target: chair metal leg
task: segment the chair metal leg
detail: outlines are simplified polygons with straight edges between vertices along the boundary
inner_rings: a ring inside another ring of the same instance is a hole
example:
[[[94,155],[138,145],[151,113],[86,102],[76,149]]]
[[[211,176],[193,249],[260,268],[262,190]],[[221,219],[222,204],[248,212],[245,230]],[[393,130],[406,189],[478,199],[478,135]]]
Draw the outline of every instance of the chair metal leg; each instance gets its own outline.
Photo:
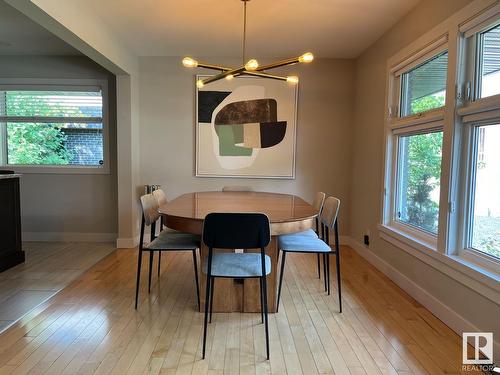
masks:
[[[323,253],[323,264],[324,282],[324,291],[327,292],[327,266],[326,257],[326,253]]]
[[[135,308],[137,311],[138,301],[139,291],[140,277],[142,261],[142,251],[140,248],[138,251],[138,257],[137,276],[136,284],[135,303]]]
[[[330,295],[330,266],[329,253],[326,253],[327,269],[327,283],[328,295]]]
[[[148,293],[150,293],[151,286],[152,274],[153,259],[154,253],[153,251],[150,251],[149,267],[148,284]]]
[[[199,282],[197,268],[197,261],[196,250],[197,249],[193,250],[193,258],[194,270],[196,287],[197,299],[198,306],[198,310],[200,310],[200,301]]]
[[[259,280],[260,293],[261,311],[261,322],[263,325],[264,321],[264,310],[263,293],[263,288],[262,277],[260,277]]]
[[[317,263],[318,277],[320,280],[321,276],[321,272],[320,259],[320,255],[321,254],[317,253]]]
[[[342,312],[342,306],[341,287],[341,282],[340,263],[340,253],[337,249],[336,257],[336,261],[337,277],[338,296],[339,302],[339,308],[341,314]]]
[[[211,289],[210,298],[210,306],[209,319],[209,323],[213,322],[212,321],[213,302],[214,298],[214,286],[215,278],[213,277],[211,277],[211,284],[210,291]]]
[[[339,306],[340,313],[342,313],[342,308],[341,287],[341,282],[340,261],[340,246],[339,242],[338,225],[338,219],[335,223],[334,228],[335,241],[336,251],[336,265],[338,290]]]
[[[202,358],[205,359],[206,345],[207,328],[208,324],[209,302],[210,295],[211,273],[211,263],[212,257],[211,255],[212,249],[209,249],[209,253],[207,267],[206,290],[205,305],[204,324],[203,343]]]
[[[159,251],[158,263],[158,267],[157,274],[158,278],[160,277],[161,265],[161,259],[162,253],[163,252]]]
[[[263,288],[261,292],[263,296],[264,304],[264,310],[265,326],[266,344],[266,348],[267,360],[269,360],[269,340],[268,319],[268,311],[267,290],[267,278],[265,274],[263,277]]]
[[[278,294],[276,308],[276,314],[278,311],[281,293],[283,277],[284,273],[285,262],[286,258],[286,253],[284,250],[282,253],[281,267],[280,270],[280,276],[278,290]]]

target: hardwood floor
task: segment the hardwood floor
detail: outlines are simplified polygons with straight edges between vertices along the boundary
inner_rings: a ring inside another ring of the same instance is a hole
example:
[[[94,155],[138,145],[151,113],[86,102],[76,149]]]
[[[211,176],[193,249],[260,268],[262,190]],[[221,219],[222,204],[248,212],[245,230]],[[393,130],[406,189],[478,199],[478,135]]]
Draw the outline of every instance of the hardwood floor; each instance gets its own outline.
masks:
[[[445,325],[350,249],[343,247],[342,261],[344,313],[338,314],[335,285],[331,297],[322,292],[323,283],[316,276],[316,257],[303,254],[292,254],[288,256],[279,314],[270,314],[270,361],[265,360],[264,330],[258,313],[216,313],[208,330],[207,359],[201,360],[201,346],[203,315],[197,312],[191,253],[163,254],[160,284],[155,275],[151,294],[147,294],[147,271],[143,275],[139,311],[133,309],[136,260],[136,250],[118,250],[113,252],[68,286],[24,317],[0,336],[0,374],[195,374],[405,374],[458,374],[461,366],[461,339]],[[335,262],[332,258],[331,270],[335,273]]]
[[[5,329],[35,307],[55,294],[69,284],[96,263],[115,249],[112,243],[93,244],[83,243],[52,243],[48,242],[40,243],[27,242],[23,244],[26,256],[26,262],[1,273],[0,274],[0,332]]]

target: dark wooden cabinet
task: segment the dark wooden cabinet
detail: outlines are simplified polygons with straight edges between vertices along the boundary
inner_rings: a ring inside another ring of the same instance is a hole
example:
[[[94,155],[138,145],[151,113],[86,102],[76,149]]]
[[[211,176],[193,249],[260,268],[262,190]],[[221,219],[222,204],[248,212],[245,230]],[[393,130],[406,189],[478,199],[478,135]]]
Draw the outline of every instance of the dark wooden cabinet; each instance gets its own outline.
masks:
[[[20,194],[19,183],[19,175],[0,174],[0,272],[1,272],[18,264],[24,262],[25,256],[22,249],[21,234]]]

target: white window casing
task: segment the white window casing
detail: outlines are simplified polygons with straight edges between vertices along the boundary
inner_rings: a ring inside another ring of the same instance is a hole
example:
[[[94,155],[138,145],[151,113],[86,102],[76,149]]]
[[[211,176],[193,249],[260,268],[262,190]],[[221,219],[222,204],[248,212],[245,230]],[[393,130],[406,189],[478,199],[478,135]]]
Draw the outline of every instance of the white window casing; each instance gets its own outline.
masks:
[[[42,173],[69,174],[110,174],[109,146],[109,109],[108,86],[107,80],[91,79],[26,79],[2,78],[0,81],[0,92],[5,91],[25,90],[34,91],[42,90],[47,91],[100,91],[102,96],[102,117],[36,117],[6,116],[1,107],[0,110],[0,166],[12,169],[19,173],[33,173],[38,174]],[[62,122],[91,123],[95,122],[102,123],[103,165],[24,165],[6,164],[7,159],[6,138],[6,123],[13,120],[27,122],[50,122],[55,123]]]

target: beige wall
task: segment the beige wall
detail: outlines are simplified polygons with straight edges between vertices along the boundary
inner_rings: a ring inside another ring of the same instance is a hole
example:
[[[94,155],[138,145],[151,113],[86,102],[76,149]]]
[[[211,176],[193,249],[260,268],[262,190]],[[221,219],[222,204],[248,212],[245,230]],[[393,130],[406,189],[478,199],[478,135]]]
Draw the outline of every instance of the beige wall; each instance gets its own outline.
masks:
[[[73,174],[24,174],[21,180],[21,199],[23,239],[69,239],[114,240],[117,232],[116,137],[116,109],[109,110],[110,116],[109,120],[110,160],[110,174],[83,175]],[[65,78],[74,79],[83,78],[104,79],[108,80],[108,88],[111,108],[116,108],[114,76],[86,57],[71,56],[0,56],[0,78]]]
[[[149,57],[140,59],[140,184],[160,184],[164,186],[170,199],[186,192],[221,189],[223,185],[250,185],[261,191],[285,192],[296,194],[312,202],[314,192],[320,190],[338,196],[347,208],[349,199],[349,178],[352,104],[353,106],[353,62],[349,60],[315,60],[314,64],[300,67],[297,71],[300,77],[298,108],[296,180],[198,178],[194,176],[194,113],[195,109],[194,72],[185,69],[180,62],[181,58]],[[348,228],[348,209],[341,210],[341,231]],[[222,63],[231,63],[212,58],[204,60]]]
[[[424,0],[380,39],[359,57],[356,63],[355,104],[352,151],[351,205],[350,210],[351,219],[350,234],[356,241],[361,242],[365,229],[371,230],[371,242],[369,251],[381,258],[450,308],[480,329],[496,332],[497,338],[500,334],[500,307],[496,304],[403,251],[391,245],[378,237],[377,225],[381,219],[381,197],[384,138],[384,112],[386,89],[386,70],[388,58],[470,2],[466,0]]]

